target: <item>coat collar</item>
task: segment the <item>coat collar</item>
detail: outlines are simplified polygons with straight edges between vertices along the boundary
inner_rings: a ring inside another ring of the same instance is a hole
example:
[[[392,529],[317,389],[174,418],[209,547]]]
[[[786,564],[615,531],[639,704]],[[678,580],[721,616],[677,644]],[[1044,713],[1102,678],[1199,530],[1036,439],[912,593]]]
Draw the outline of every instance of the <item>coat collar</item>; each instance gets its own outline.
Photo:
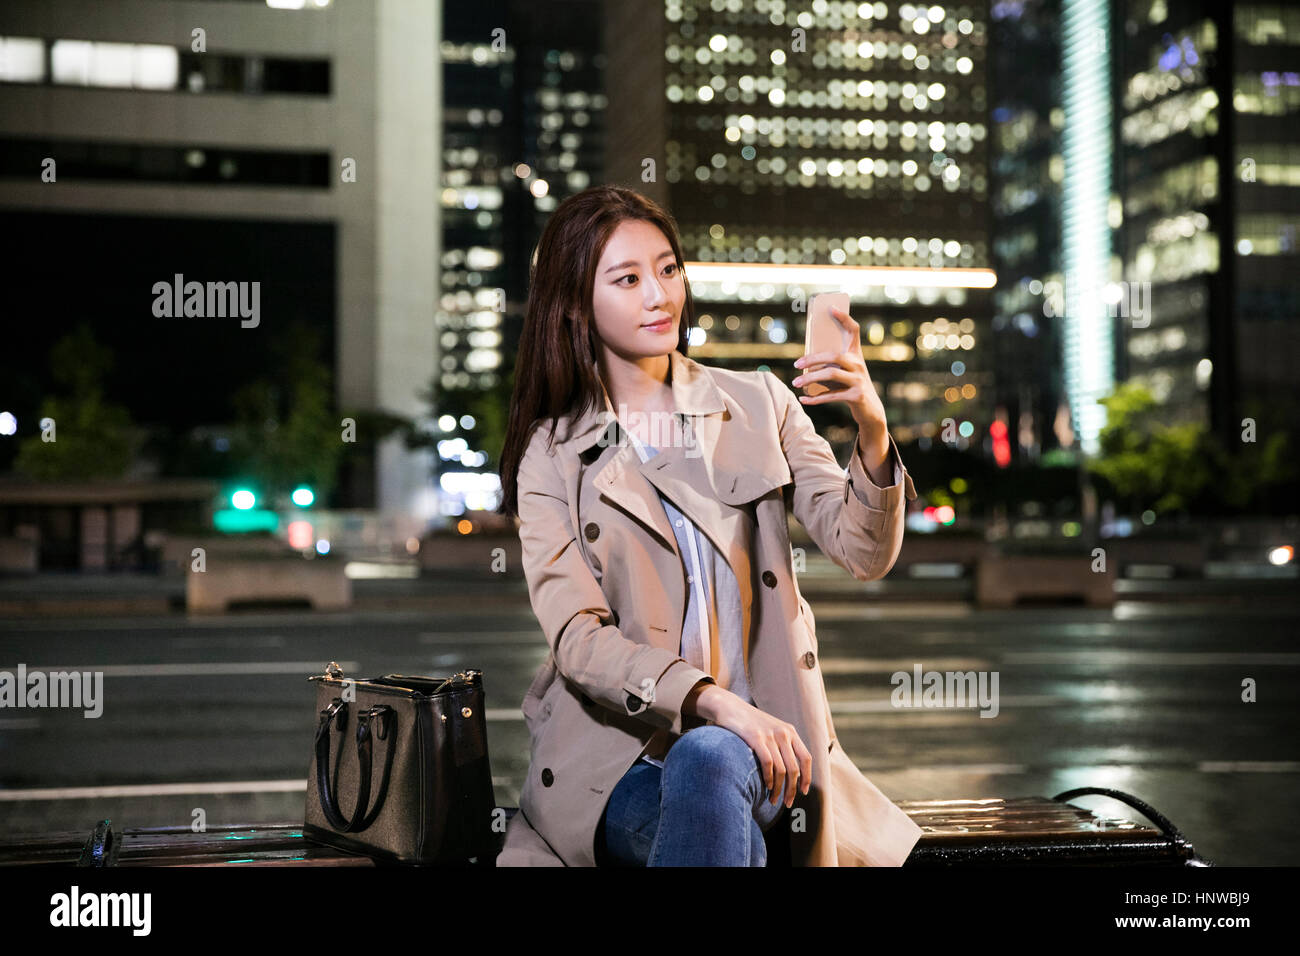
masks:
[[[736,507],[794,480],[784,455],[755,455],[755,435],[735,418],[746,418],[740,405],[726,397],[708,369],[675,350],[670,353],[671,386],[675,407],[696,446],[691,449],[667,448],[649,462],[642,464],[631,442],[622,433],[607,392],[604,409],[589,409],[570,424],[564,437],[557,437],[557,445],[596,468],[595,484],[604,492],[615,491],[629,469],[646,476],[684,458],[700,467],[691,469],[697,490],[711,488],[715,498]],[[652,520],[651,515],[662,517],[663,510],[644,482],[631,482],[634,501],[619,500],[652,527],[669,532],[666,520]],[[587,454],[599,444],[600,452]],[[670,532],[665,543],[673,546]],[[702,469],[705,484],[698,483]]]
[[[674,348],[670,353],[671,387],[675,408],[681,415],[700,416],[723,412],[725,408],[722,394],[706,369]],[[617,416],[607,393],[604,393],[604,408],[593,406],[570,422],[565,436],[556,442],[560,445],[568,445],[573,452],[581,455],[599,442],[604,434],[612,427]],[[607,441],[615,441],[612,433]]]

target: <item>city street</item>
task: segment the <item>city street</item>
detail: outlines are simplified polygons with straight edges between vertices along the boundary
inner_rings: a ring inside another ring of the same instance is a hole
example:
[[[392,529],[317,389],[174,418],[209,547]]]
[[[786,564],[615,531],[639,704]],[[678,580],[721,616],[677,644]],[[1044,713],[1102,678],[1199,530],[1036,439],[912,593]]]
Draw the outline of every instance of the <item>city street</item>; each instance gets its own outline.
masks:
[[[1300,841],[1288,821],[1300,795],[1300,723],[1294,703],[1300,687],[1300,652],[1294,647],[1296,606],[1281,599],[1246,604],[1119,602],[1112,611],[1074,607],[979,611],[962,602],[889,601],[828,592],[821,600],[810,594],[836,729],[846,753],[893,800],[1048,795],[1081,786],[1115,787],[1145,800],[1174,821],[1203,856],[1217,864],[1285,865],[1300,857]],[[86,620],[0,620],[0,669],[103,671],[103,716],[90,720],[74,709],[0,709],[0,833],[87,831],[105,816],[117,826],[188,825],[200,807],[209,824],[301,821],[315,714],[315,686],[305,679],[336,659],[348,675],[447,674],[467,666],[484,670],[491,755],[498,804],[515,806],[528,757],[528,738],[518,704],[546,649],[522,589],[469,592],[448,584],[447,611],[251,612],[191,620],[180,614]],[[930,671],[997,674],[995,716],[980,717],[980,706],[899,708],[891,704],[891,674]],[[1133,812],[1106,797],[1084,797],[1079,804],[1129,818]],[[1242,681],[1256,681],[1258,702],[1243,703]]]
[[[189,0],[183,3],[0,2],[0,224],[10,237],[0,369],[0,871],[16,883],[0,919],[8,934],[105,926],[190,942],[195,901],[264,941],[301,937],[299,912],[350,881],[418,913],[426,881],[406,865],[471,863],[461,889],[495,907],[509,867],[905,867],[898,880],[841,873],[836,886],[907,928],[969,924],[1018,942],[1140,927],[1232,932],[1276,924],[1263,884],[1300,863],[1300,390],[1300,5],[1075,0],[961,4],[595,0]],[[776,791],[812,786],[785,820],[735,800],[776,735],[783,764]],[[672,737],[681,716],[717,726]]]

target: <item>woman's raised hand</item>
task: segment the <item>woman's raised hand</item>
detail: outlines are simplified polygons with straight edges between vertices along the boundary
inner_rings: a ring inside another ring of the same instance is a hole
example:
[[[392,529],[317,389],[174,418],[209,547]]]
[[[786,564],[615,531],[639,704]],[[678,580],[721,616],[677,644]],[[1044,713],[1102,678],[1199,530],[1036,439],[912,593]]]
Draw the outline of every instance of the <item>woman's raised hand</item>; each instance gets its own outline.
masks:
[[[855,422],[863,429],[884,428],[885,411],[870,377],[861,345],[860,326],[848,312],[831,306],[831,313],[852,340],[848,349],[842,352],[822,352],[800,357],[794,363],[796,368],[813,368],[793,379],[792,384],[797,387],[804,387],[813,382],[833,381],[841,386],[815,396],[800,395],[799,400],[806,405],[839,402],[847,403]]]

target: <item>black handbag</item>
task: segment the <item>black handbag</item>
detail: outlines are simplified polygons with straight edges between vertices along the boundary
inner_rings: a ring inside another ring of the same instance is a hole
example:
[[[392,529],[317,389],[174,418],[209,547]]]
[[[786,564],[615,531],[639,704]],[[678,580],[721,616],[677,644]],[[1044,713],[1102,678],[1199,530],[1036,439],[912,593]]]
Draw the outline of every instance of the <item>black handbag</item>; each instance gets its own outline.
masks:
[[[495,800],[488,753],[481,670],[465,670],[445,679],[391,674],[379,678],[347,680],[336,663],[330,662],[324,675],[307,678],[318,682],[316,739],[308,780],[303,836],[318,842],[385,861],[418,864],[467,864],[495,850],[494,818]]]

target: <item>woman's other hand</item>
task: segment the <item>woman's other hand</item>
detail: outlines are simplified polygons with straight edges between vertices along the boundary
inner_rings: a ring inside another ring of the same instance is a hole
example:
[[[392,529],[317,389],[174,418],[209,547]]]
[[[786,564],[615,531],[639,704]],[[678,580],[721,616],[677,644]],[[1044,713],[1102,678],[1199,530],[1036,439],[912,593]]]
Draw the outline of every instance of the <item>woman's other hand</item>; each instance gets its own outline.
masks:
[[[811,784],[812,756],[792,724],[772,716],[748,703],[735,694],[714,684],[705,684],[697,693],[690,695],[696,714],[737,734],[755,754],[763,771],[765,784],[771,793],[771,802],[778,803],[784,794],[785,807],[791,807],[798,792],[807,795]]]

